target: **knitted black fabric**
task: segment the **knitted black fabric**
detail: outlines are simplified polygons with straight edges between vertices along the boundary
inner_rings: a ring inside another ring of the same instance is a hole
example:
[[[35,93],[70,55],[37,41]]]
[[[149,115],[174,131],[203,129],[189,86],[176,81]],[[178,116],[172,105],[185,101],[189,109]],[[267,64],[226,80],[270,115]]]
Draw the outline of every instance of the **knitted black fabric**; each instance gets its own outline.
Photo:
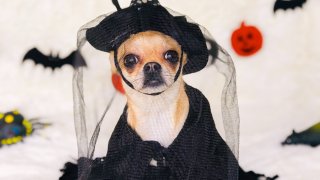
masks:
[[[280,176],[276,175],[272,177],[266,177],[266,176],[262,174],[258,174],[252,171],[246,172],[240,167],[239,168],[239,180],[257,180],[261,179],[272,180],[278,179],[279,177]],[[68,161],[65,165],[64,169],[60,170],[64,173],[63,174],[59,179],[60,180],[77,180],[77,177],[78,169],[77,165],[69,162]],[[97,164],[100,160],[101,162],[101,159],[97,159],[96,162]],[[152,172],[152,174],[155,174],[156,172]],[[158,170],[157,172],[158,172],[162,172]],[[151,171],[153,170],[152,168]],[[155,179],[157,179],[156,177]],[[101,166],[102,168],[102,165]],[[160,175],[159,176],[160,178]]]
[[[205,29],[185,16],[161,6],[157,0],[132,0],[130,7],[121,9],[117,0],[112,1],[117,6],[117,11],[108,15],[103,15],[84,25],[78,32],[78,48],[91,55],[92,48],[106,52],[116,52],[119,46],[133,35],[147,31],[157,31],[169,36],[177,41],[187,58],[186,64],[182,68],[182,75],[197,72],[210,65],[216,66],[216,72],[225,77],[225,81],[220,97],[214,99],[221,102],[221,112],[226,142],[221,138],[215,127],[208,100],[198,90],[186,85],[186,91],[189,98],[190,106],[189,114],[183,128],[172,144],[167,148],[162,147],[158,142],[150,141],[143,141],[138,135],[127,123],[127,110],[126,107],[109,141],[108,151],[106,157],[93,159],[97,141],[101,139],[99,135],[105,132],[108,128],[102,128],[101,126],[108,113],[114,98],[106,98],[107,107],[101,115],[100,103],[95,103],[96,97],[85,95],[93,93],[89,90],[93,84],[83,75],[85,74],[94,75],[95,71],[84,73],[81,67],[75,70],[73,81],[75,122],[79,155],[78,178],[82,180],[93,179],[221,179],[235,180],[238,176],[238,165],[239,119],[236,86],[235,69],[231,58],[226,51],[217,44]],[[157,166],[150,165],[150,160],[157,162]],[[92,58],[96,59],[99,55],[92,54]],[[213,88],[222,88],[216,83]],[[84,46],[87,41],[92,46]],[[107,96],[109,92],[105,91],[103,96]],[[124,75],[122,80],[127,81]]]
[[[234,179],[234,170],[238,170],[238,163],[236,159],[229,148],[216,130],[211,113],[209,102],[199,90],[186,85],[186,90],[190,103],[190,108],[188,117],[180,133],[171,145],[167,148],[162,147],[158,142],[150,141],[142,141],[140,137],[131,128],[127,123],[126,108],[114,130],[110,140],[107,156],[103,158],[98,158],[91,162],[91,171],[89,179],[93,180],[104,179],[128,179],[139,180],[144,179],[148,180],[178,179],[184,180],[189,179],[206,179],[221,180]],[[149,165],[152,159],[157,160],[157,167]],[[87,159],[83,158],[79,161],[87,161]]]

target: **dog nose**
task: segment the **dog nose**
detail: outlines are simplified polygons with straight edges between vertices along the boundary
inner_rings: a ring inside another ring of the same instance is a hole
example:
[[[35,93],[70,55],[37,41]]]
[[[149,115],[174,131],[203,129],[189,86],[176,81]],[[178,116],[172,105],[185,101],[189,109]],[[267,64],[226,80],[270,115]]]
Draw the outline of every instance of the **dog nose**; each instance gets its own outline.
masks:
[[[145,73],[160,72],[161,70],[161,65],[158,63],[154,62],[151,62],[147,63],[144,67],[144,71]]]

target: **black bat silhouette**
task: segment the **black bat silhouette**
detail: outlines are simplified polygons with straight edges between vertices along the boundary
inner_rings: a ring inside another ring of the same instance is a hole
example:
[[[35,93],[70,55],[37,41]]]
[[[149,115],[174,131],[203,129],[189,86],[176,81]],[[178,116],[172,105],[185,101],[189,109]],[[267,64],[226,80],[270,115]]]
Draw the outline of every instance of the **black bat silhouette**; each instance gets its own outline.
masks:
[[[206,37],[206,41],[208,48],[207,46],[208,50],[209,60],[207,64],[207,66],[209,66],[215,63],[215,62],[218,57],[219,47],[217,43],[217,42],[212,39],[208,37]]]
[[[283,143],[282,141],[282,145],[296,145],[298,144],[309,145],[312,147],[316,147],[320,145],[320,122],[315,125],[303,131],[298,133],[293,130],[292,134],[286,138],[286,139]]]
[[[218,54],[219,48],[217,44],[213,39],[207,38],[206,39],[207,44],[211,45],[210,46],[209,50],[208,48],[209,57],[211,57],[211,62],[209,62],[209,64],[213,64],[218,56]]]
[[[270,180],[276,180],[279,176],[277,175],[273,177],[266,177],[266,176],[262,174],[258,174],[252,171],[246,172],[240,167],[239,168],[239,180],[257,180],[261,179]]]
[[[78,171],[78,164],[67,162],[66,164],[65,162],[64,168],[60,170],[63,174],[59,179],[60,180],[75,180],[77,179]],[[240,167],[239,168],[239,175],[238,179],[241,180],[257,180],[261,179],[268,180],[275,180],[279,178],[279,176],[277,175],[273,177],[266,177],[266,176],[262,174],[258,174],[252,171],[246,172]]]
[[[308,1],[306,0],[278,0],[275,2],[274,9],[274,14],[277,10],[281,9],[285,10],[290,9],[294,9],[298,7],[299,7],[303,8],[301,7]]]
[[[33,48],[27,52],[23,59],[23,62],[27,60],[31,60],[34,61],[35,64],[41,64],[46,68],[50,68],[53,70],[57,69],[55,68],[60,68],[65,65],[70,65],[74,68],[82,67],[83,66],[87,66],[85,61],[79,51],[74,51],[69,55],[65,58],[60,58],[59,55],[53,56],[51,53],[49,56],[45,55],[36,48]]]

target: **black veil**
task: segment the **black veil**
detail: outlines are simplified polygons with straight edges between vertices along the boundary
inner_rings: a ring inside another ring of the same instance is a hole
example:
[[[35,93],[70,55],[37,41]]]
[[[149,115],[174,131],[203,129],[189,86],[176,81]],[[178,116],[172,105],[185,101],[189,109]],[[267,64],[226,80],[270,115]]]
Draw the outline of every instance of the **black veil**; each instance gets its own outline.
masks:
[[[118,10],[116,12],[100,16],[81,27],[78,33],[78,48],[87,60],[90,69],[77,68],[74,73],[73,83],[74,99],[74,115],[78,147],[78,152],[79,160],[78,165],[79,169],[78,174],[79,179],[92,179],[90,174],[99,172],[93,170],[98,163],[102,165],[106,158],[108,145],[110,137],[116,126],[126,104],[126,98],[114,89],[110,80],[112,74],[108,56],[110,52],[114,51],[119,45],[133,34],[144,31],[151,30],[159,31],[174,38],[181,44],[183,49],[188,55],[188,63],[182,71],[185,81],[192,86],[200,90],[208,100],[211,107],[211,114],[213,115],[214,123],[219,133],[226,143],[230,151],[226,167],[228,179],[237,179],[238,175],[238,164],[233,159],[238,159],[239,151],[239,117],[236,87],[236,73],[232,59],[228,53],[221,47],[216,42],[205,28],[195,23],[189,18],[176,12],[167,8],[162,7],[157,0],[133,0],[128,8],[121,9],[117,1],[113,1]],[[137,15],[137,13],[141,7],[146,15],[141,18],[141,14]]]

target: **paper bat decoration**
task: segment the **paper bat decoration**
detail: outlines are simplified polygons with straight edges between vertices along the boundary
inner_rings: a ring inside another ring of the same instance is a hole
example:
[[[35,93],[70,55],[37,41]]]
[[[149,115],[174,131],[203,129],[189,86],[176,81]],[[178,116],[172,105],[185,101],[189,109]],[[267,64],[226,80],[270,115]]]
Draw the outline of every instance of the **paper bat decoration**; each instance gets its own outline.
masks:
[[[62,172],[62,176],[58,179],[61,180],[75,180],[77,179],[78,171],[78,166],[76,163],[66,162],[63,168],[59,171]],[[238,179],[241,180],[258,180],[262,179],[269,180],[276,180],[279,176],[277,175],[273,177],[266,177],[266,176],[262,174],[258,174],[252,171],[246,172],[240,167],[239,168],[239,175]]]
[[[37,129],[41,129],[45,127],[51,125],[47,123],[41,123],[36,120],[38,119],[33,119],[29,120],[25,119],[25,117],[16,110],[10,112],[4,113],[0,113],[0,147],[4,145],[12,145],[21,142],[25,137],[29,136]]]
[[[241,168],[239,168],[239,180],[258,180],[262,179],[267,180],[274,180],[278,178],[279,176],[277,175],[273,177],[266,177],[265,175],[261,174],[256,174],[256,173],[252,171],[246,172]]]
[[[39,51],[37,48],[33,48],[27,52],[23,59],[23,62],[27,60],[31,60],[36,64],[41,64],[46,68],[50,68],[53,70],[57,69],[55,68],[60,68],[65,65],[70,65],[74,68],[85,66],[86,66],[86,63],[79,51],[73,51],[71,54],[64,58],[60,58],[59,55],[54,56],[51,54],[48,56]]]
[[[285,10],[298,8],[298,7],[302,8],[302,6],[308,1],[306,0],[276,0],[274,7],[274,12],[275,12],[280,9]]]
[[[299,133],[295,132],[295,130],[293,130],[293,132],[290,136],[289,135],[283,143],[282,141],[282,145],[294,145],[299,144],[310,145],[311,147],[315,147],[319,145],[320,145],[320,123],[317,124],[311,127],[306,130]]]
[[[59,171],[63,173],[62,176],[58,179],[61,180],[74,180],[78,179],[78,165],[74,163],[68,162],[64,165],[64,168]]]
[[[217,57],[218,57],[218,53],[219,49],[218,45],[214,40],[207,38],[206,37],[207,46],[208,44],[210,48],[208,48],[209,60],[208,64],[214,64]]]

